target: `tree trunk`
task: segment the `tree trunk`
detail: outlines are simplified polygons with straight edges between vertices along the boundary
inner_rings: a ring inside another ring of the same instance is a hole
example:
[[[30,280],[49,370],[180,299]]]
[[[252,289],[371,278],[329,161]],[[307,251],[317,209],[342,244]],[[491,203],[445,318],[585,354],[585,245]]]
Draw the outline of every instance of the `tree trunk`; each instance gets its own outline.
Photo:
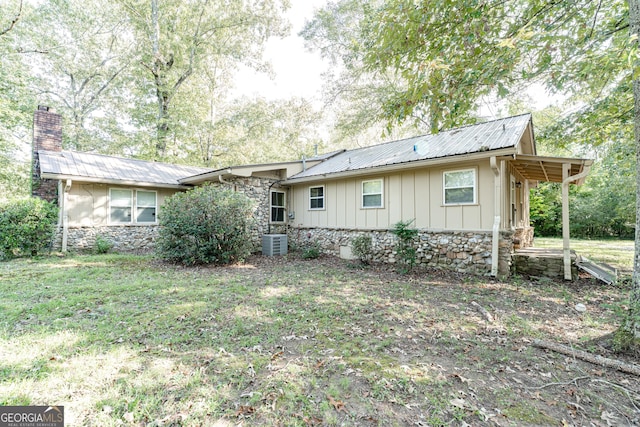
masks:
[[[637,74],[638,60],[633,60],[633,75],[634,109],[634,132],[636,151],[636,220],[634,264],[632,280],[632,287],[630,299],[630,317],[627,325],[627,329],[636,339],[640,339],[640,79],[635,75]],[[636,36],[640,36],[640,0],[628,0],[629,8],[629,21],[631,37]],[[636,38],[634,43],[638,46],[638,39]]]

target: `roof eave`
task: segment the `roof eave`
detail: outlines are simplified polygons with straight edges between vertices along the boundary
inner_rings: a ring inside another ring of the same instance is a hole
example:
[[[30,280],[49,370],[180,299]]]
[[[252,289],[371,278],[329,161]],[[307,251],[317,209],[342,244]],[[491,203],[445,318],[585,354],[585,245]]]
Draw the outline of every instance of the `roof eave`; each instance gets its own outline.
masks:
[[[40,177],[44,179],[61,180],[69,180],[83,182],[107,184],[139,187],[152,188],[183,189],[189,189],[193,186],[188,185],[165,183],[156,183],[139,181],[123,180],[99,178],[95,177],[90,177],[70,175],[50,173],[42,173]]]
[[[382,166],[330,173],[316,175],[298,178],[294,177],[283,181],[282,184],[287,185],[292,185],[309,182],[320,181],[328,179],[336,179],[361,176],[392,172],[404,170],[435,166],[455,162],[460,162],[473,161],[485,159],[495,156],[511,156],[515,155],[515,151],[514,147],[509,147],[500,149],[449,156],[430,159],[417,160],[413,161]]]

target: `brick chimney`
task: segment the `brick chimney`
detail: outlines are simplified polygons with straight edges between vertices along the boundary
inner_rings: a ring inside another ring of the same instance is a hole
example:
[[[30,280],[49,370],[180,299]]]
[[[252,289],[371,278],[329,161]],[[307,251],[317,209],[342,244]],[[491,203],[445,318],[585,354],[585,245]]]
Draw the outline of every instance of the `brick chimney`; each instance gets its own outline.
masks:
[[[62,151],[62,116],[54,112],[48,107],[39,105],[34,114],[33,130],[32,163],[32,196],[41,198],[51,202],[57,202],[58,196],[58,183],[56,180],[42,179],[38,152],[43,150],[50,151]]]

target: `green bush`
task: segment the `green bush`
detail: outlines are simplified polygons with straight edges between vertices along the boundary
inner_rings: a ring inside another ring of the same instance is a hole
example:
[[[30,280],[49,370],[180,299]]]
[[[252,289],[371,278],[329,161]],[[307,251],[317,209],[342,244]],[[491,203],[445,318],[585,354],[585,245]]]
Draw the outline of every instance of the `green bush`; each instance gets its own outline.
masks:
[[[309,242],[304,246],[302,251],[302,255],[301,255],[303,259],[317,259],[321,254],[322,253],[320,244],[316,241],[317,242]]]
[[[414,220],[408,221],[400,221],[395,224],[392,233],[398,237],[398,241],[396,245],[396,251],[400,263],[398,269],[402,273],[408,273],[415,265],[417,261],[417,254],[414,246],[415,240],[418,235],[418,230],[410,227]]]
[[[109,253],[112,249],[114,245],[113,242],[106,238],[100,235],[98,235],[95,240],[95,244],[94,249],[97,254],[105,254]]]
[[[38,198],[30,198],[7,202],[0,205],[0,259],[9,259],[21,256],[36,256],[48,247],[50,247],[58,218],[58,208],[53,204]]]
[[[368,264],[371,259],[373,255],[372,246],[372,240],[371,235],[363,234],[356,237],[351,240],[352,253],[360,260],[362,264]]]
[[[221,188],[207,185],[182,193],[177,193],[164,201],[159,220],[161,226],[155,250],[161,259],[188,265],[213,263],[218,264],[226,264],[238,261],[249,255],[252,247],[250,232],[253,215],[253,203],[246,195]]]

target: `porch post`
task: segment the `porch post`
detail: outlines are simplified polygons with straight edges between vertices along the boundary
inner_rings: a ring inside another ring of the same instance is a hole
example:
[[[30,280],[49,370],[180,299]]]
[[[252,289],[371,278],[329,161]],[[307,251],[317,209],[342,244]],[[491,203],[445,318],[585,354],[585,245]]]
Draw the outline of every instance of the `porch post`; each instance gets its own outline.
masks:
[[[498,276],[499,268],[499,243],[501,219],[501,181],[501,168],[503,161],[499,168],[496,157],[492,156],[490,159],[490,164],[494,174],[494,219],[492,231],[492,241],[491,276],[496,277]]]
[[[571,269],[570,242],[569,197],[569,179],[571,164],[564,163],[562,166],[563,181],[562,179],[562,225],[563,247],[564,280],[572,280]]]
[[[62,219],[62,239],[61,252],[67,252],[68,240],[68,195],[72,185],[72,180],[68,179],[64,188],[62,196],[62,205],[61,209]]]

